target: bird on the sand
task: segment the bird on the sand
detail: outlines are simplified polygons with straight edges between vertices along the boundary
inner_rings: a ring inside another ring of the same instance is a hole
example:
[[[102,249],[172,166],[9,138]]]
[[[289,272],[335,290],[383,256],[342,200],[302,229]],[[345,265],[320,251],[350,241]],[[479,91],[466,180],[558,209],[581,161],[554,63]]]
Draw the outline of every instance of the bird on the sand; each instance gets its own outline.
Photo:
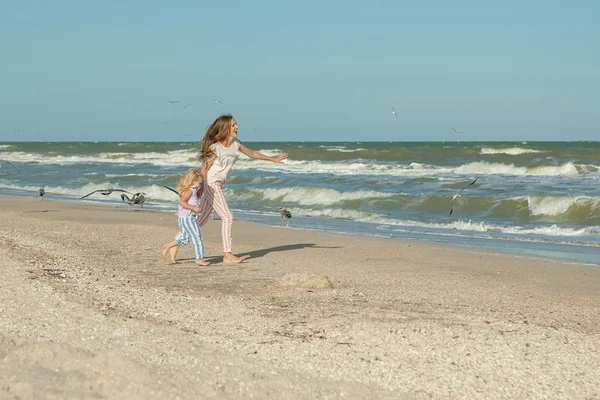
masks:
[[[145,201],[145,193],[144,193],[139,192],[134,194],[131,198],[129,197],[125,194],[121,194],[121,197],[122,201],[127,201],[129,207],[134,207],[132,206],[138,205],[142,208]]]
[[[449,214],[451,216],[454,210],[454,204],[456,200],[460,197],[460,193],[464,190],[476,183],[478,179],[478,177],[466,186],[459,190],[459,192],[455,194],[452,198],[451,203],[451,208]]]
[[[42,201],[45,194],[46,193],[44,188],[43,186],[39,188],[38,192],[38,196],[39,196]]]
[[[396,111],[394,107],[392,106],[391,105],[392,110],[392,114],[396,117],[397,120],[398,118],[398,116]]]
[[[293,218],[291,212],[284,207],[282,207],[284,206],[280,207],[280,212],[282,220],[282,225],[290,226],[289,225],[289,219]]]
[[[5,163],[6,164],[12,165],[11,166],[20,171],[21,170],[12,163],[8,161],[3,161],[5,162],[0,162],[0,168],[3,166],[1,165]]]
[[[133,194],[125,190],[119,189],[110,188],[108,189],[99,189],[85,195],[80,198],[81,199],[85,198],[91,195],[99,192],[101,194],[105,196],[107,196],[114,192],[122,192],[131,194]]]

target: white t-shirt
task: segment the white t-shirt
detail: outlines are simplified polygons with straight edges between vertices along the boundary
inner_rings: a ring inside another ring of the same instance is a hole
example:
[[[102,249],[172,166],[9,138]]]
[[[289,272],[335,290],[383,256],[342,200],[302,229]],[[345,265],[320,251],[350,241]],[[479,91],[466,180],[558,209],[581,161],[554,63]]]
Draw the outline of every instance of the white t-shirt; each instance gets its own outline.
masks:
[[[214,143],[209,148],[214,151],[216,157],[210,169],[207,174],[207,182],[210,186],[216,182],[221,182],[225,183],[232,167],[240,156],[240,143],[236,138],[232,143],[230,147],[225,147],[219,142]]]

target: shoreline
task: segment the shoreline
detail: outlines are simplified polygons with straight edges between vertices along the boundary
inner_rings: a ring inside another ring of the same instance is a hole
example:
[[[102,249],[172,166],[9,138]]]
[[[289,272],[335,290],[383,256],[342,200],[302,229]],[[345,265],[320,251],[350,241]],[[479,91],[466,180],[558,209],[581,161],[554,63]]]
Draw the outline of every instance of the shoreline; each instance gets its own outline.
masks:
[[[485,252],[468,252],[458,248],[364,236],[281,228],[240,221],[234,223],[234,252],[252,257],[241,265],[223,265],[219,221],[210,221],[203,229],[207,258],[215,263],[207,267],[194,266],[191,245],[180,249],[181,263],[167,264],[160,257],[160,244],[176,234],[176,216],[87,203],[0,196],[0,265],[4,276],[0,291],[3,317],[0,321],[0,392],[10,398],[40,398],[50,393],[59,398],[249,398],[299,399],[310,398],[484,398],[597,398],[600,333],[600,269],[557,261]]]
[[[492,238],[474,236],[462,241],[450,234],[433,233],[429,234],[416,232],[405,236],[401,235],[389,236],[380,234],[349,232],[341,230],[315,229],[304,226],[292,226],[292,229],[306,231],[358,236],[402,241],[413,243],[421,243],[479,252],[506,254],[528,258],[537,258],[562,262],[569,264],[596,267],[600,267],[600,256],[597,261],[586,258],[573,249],[584,248],[600,249],[594,244],[545,240],[541,241],[504,237]],[[68,199],[52,199],[52,201],[88,204],[92,206],[109,207],[113,209],[120,209],[123,204],[117,201],[111,202],[103,202],[90,200]],[[263,221],[248,219],[238,219],[235,214],[236,221],[241,221],[245,223],[256,224],[266,227],[279,227],[279,224],[268,224]],[[167,213],[176,212],[176,208],[170,210],[155,208],[145,208],[144,211],[151,212]],[[4,196],[9,197],[17,197],[31,199],[39,199],[35,194],[29,196],[0,194],[0,198]],[[454,237],[454,242],[440,241],[439,238]],[[570,251],[557,251],[555,246],[572,250]],[[504,247],[498,243],[509,244],[509,247]],[[526,247],[532,243],[535,247]],[[545,255],[549,251],[553,254]],[[299,220],[296,216],[293,220]],[[472,244],[476,241],[480,244]]]

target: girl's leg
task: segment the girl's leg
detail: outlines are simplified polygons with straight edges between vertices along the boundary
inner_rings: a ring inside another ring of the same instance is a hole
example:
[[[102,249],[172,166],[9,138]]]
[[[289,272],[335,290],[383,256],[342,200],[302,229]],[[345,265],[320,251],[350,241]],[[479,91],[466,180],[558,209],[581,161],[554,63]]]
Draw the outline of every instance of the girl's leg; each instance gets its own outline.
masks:
[[[180,228],[178,233],[175,238],[175,239],[168,243],[162,245],[161,255],[164,260],[166,257],[166,253],[169,252],[171,261],[172,263],[176,263],[176,257],[177,251],[179,246],[187,244],[190,240],[189,236],[186,236],[182,231],[182,222],[180,217],[178,220],[178,224]]]
[[[204,191],[200,203],[201,213],[197,215],[197,219],[199,226],[203,226],[208,220],[213,211],[213,190],[208,184],[204,184]],[[172,260],[175,262],[177,254],[178,247],[172,247],[169,251]],[[175,239],[176,240],[181,237],[181,232],[179,232]]]
[[[190,240],[190,236],[186,232],[183,227],[183,218],[178,218],[178,222],[180,229],[175,239],[168,244],[176,243],[167,249],[170,255],[171,261],[176,264],[176,257],[179,246],[186,245]],[[165,255],[163,258],[167,256]]]
[[[165,258],[166,260],[166,256],[167,252],[170,252],[171,254],[172,255],[171,251],[173,248],[177,249],[178,244],[176,240],[172,240],[171,242],[163,244],[161,250],[161,255],[164,261]],[[175,263],[175,257],[171,256],[171,262]]]
[[[200,228],[195,217],[190,217],[185,219],[184,223],[186,232],[189,236],[193,244],[196,259],[195,262],[197,265],[206,266],[211,263],[203,260],[204,246],[201,235]]]
[[[221,218],[222,222],[222,236],[224,252],[224,262],[229,263],[241,263],[245,258],[238,257],[232,254],[232,246],[233,242],[232,235],[232,231],[233,217],[226,201],[223,191],[223,184],[216,184],[212,187],[213,191],[213,208]]]

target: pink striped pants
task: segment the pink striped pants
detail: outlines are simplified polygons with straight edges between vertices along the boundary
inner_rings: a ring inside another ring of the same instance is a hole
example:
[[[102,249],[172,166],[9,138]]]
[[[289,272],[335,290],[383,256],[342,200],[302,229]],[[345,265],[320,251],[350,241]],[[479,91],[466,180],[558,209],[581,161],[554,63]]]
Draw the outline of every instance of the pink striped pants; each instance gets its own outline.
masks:
[[[205,225],[213,211],[216,211],[222,220],[222,234],[223,248],[225,253],[232,252],[232,247],[233,243],[232,232],[233,216],[227,204],[223,191],[224,183],[222,182],[215,182],[212,186],[205,183],[204,186],[204,192],[201,198],[200,204],[201,212],[198,216],[197,219],[199,226]]]
[[[225,253],[232,252],[232,243],[233,245],[232,232],[233,216],[227,204],[223,191],[224,183],[222,182],[216,182],[211,186],[206,183],[204,185],[204,189],[199,206],[202,212],[196,216],[199,227],[205,225],[213,211],[216,211],[222,220],[222,234],[223,248]],[[183,236],[180,231],[174,240],[177,240]]]

